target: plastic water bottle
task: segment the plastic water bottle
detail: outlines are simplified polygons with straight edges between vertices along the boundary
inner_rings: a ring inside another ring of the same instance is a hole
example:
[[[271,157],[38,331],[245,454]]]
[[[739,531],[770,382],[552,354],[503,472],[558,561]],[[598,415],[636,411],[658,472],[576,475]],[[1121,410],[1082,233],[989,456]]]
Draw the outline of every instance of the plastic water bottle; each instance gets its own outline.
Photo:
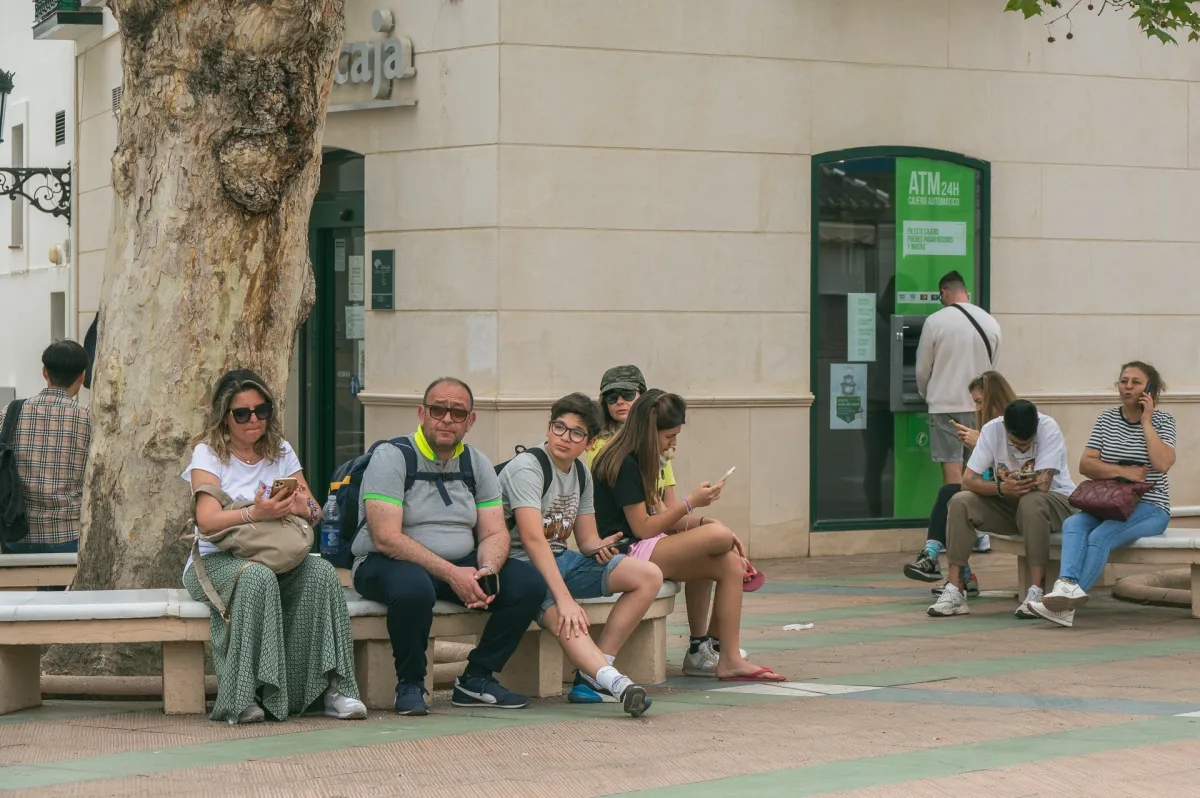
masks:
[[[320,527],[320,549],[322,556],[328,559],[334,559],[340,554],[341,548],[340,525],[340,516],[335,492],[330,494],[323,508],[323,515]]]

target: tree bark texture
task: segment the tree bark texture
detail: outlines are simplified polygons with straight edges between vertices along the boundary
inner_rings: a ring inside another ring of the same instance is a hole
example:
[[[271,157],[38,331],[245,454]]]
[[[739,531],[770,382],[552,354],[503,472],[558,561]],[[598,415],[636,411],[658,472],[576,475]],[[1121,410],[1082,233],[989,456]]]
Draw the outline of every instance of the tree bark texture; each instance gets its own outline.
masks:
[[[313,305],[315,290],[308,250],[308,221],[319,178],[324,120],[344,24],[344,0],[108,0],[123,37],[123,95],[117,148],[113,157],[114,210],[106,257],[91,408],[94,431],[86,478],[80,561],[74,589],[178,588],[189,546],[180,539],[191,531],[190,491],[181,478],[214,384],[228,368],[256,369],[279,396],[285,390],[296,331]],[[145,670],[140,654],[105,647],[90,651],[54,652],[47,664],[57,670],[128,673]]]

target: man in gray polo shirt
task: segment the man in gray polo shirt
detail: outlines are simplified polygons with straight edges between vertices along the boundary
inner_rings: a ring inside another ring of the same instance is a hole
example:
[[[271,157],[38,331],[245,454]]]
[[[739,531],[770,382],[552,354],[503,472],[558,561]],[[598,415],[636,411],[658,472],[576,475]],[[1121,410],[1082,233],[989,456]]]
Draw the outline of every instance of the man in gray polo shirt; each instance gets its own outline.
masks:
[[[428,387],[418,410],[419,428],[401,444],[408,449],[417,469],[406,491],[409,464],[401,448],[387,443],[375,450],[360,486],[360,517],[367,520],[353,542],[355,590],[366,598],[388,605],[387,625],[392,644],[397,677],[396,713],[407,715],[425,715],[426,648],[436,599],[492,613],[476,648],[470,653],[465,673],[456,680],[452,701],[456,706],[514,708],[527,706],[529,698],[504,689],[494,677],[516,650],[525,632],[538,615],[547,585],[530,563],[509,557],[509,535],[505,525],[499,485],[493,467],[485,455],[461,442],[475,421],[473,395],[464,381],[441,377]]]

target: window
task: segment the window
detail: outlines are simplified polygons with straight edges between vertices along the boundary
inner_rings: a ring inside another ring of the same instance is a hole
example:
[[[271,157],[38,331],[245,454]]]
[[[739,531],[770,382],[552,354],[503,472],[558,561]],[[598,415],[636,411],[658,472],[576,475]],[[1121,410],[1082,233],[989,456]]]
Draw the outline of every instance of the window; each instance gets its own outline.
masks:
[[[66,113],[64,109],[55,113],[55,146],[62,146],[66,141]]]
[[[814,399],[811,415],[810,513],[813,530],[923,527],[942,482],[941,467],[930,460],[928,418],[915,387],[915,345],[925,317],[941,309],[937,286],[941,276],[955,269],[964,275],[973,301],[987,308],[988,212],[989,165],[951,153],[913,148],[880,148],[843,151],[814,156],[812,170],[811,382]]]
[[[51,292],[50,297],[50,341],[55,342],[66,339],[66,292]]]

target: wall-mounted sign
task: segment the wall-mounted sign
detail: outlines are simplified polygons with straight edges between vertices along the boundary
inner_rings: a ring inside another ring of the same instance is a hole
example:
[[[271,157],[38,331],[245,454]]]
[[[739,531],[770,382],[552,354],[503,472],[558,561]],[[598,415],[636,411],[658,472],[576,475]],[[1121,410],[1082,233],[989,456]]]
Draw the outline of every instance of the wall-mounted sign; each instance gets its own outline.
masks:
[[[373,250],[371,254],[371,280],[372,310],[394,310],[394,270],[395,250]]]
[[[387,100],[391,96],[393,81],[412,78],[417,73],[413,63],[413,47],[410,38],[389,36],[372,42],[364,41],[343,43],[335,69],[334,82],[340,86],[351,84],[365,84],[371,86],[371,99],[376,100]],[[372,29],[383,35],[390,34],[394,28],[394,20],[391,10],[377,10],[372,13]]]

